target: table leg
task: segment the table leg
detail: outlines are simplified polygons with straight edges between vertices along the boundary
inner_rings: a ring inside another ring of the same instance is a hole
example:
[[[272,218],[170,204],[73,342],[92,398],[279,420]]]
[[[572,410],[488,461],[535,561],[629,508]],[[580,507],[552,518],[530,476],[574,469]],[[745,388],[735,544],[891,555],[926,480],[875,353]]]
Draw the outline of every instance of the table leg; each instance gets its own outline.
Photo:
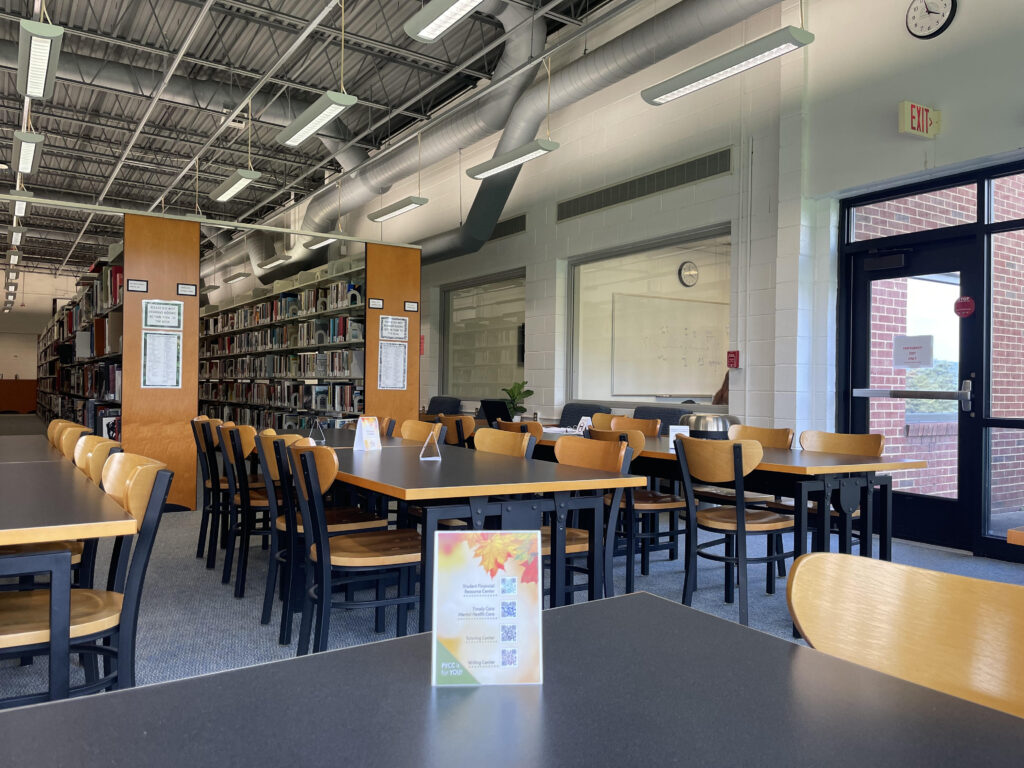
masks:
[[[438,528],[438,523],[440,516],[440,511],[437,507],[424,506],[422,511],[421,569],[419,624],[419,632],[432,631],[432,602],[433,580],[434,535]]]
[[[551,554],[551,576],[550,607],[557,607],[562,605],[565,597],[565,535],[570,493],[566,491],[555,491],[554,496],[554,509],[551,520],[551,536],[550,540]]]
[[[870,483],[878,486],[880,490],[880,537],[879,556],[881,560],[892,561],[892,476],[875,476]]]
[[[605,574],[604,529],[604,509],[603,494],[595,496],[589,533],[590,547],[588,554],[588,567],[590,575],[588,591],[588,599],[593,600],[612,595],[614,591],[613,585],[606,583]],[[608,535],[614,538],[614,531],[610,531]]]
[[[814,538],[813,550],[820,552],[830,552],[831,512],[831,501],[833,492],[836,486],[835,478],[829,476],[821,478],[822,488],[822,498],[818,505],[818,510],[817,514],[818,520]]]
[[[873,484],[869,475],[861,488],[860,508],[861,512],[861,531],[860,556],[873,557]]]

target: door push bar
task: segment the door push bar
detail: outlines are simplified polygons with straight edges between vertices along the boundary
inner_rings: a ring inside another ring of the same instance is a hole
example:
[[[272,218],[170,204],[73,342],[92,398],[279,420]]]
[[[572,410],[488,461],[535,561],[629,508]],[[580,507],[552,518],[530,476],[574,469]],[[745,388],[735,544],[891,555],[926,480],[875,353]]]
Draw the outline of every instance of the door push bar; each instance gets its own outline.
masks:
[[[960,391],[895,390],[862,388],[853,390],[853,397],[872,398],[917,399],[948,400],[956,400],[960,402],[961,408],[965,412],[971,410],[972,392],[972,382],[969,378],[962,381]]]

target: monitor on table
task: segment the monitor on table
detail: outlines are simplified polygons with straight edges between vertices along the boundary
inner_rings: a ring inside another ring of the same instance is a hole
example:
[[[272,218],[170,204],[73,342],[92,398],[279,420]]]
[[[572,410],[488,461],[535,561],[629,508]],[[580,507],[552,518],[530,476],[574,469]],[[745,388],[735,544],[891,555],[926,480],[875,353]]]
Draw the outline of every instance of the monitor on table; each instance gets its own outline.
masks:
[[[495,428],[497,420],[512,421],[512,416],[508,405],[508,401],[504,399],[481,399],[480,404],[481,412],[490,427]]]

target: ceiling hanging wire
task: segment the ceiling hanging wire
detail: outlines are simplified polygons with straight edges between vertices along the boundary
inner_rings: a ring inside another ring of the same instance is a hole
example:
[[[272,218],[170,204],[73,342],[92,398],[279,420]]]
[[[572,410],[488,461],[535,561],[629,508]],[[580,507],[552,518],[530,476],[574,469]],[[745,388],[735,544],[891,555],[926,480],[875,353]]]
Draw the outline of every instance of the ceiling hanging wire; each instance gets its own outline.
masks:
[[[341,93],[346,93],[344,85],[344,66],[345,44],[345,5],[344,0],[339,0],[341,10],[340,25],[340,45],[339,78],[339,89]]]

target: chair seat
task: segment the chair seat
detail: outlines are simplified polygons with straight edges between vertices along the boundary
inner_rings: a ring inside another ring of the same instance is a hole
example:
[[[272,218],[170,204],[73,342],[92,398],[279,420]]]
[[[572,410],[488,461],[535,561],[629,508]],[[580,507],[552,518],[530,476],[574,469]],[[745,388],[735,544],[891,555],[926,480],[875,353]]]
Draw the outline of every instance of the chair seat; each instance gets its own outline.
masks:
[[[791,517],[766,510],[754,509],[746,509],[745,514],[745,527],[748,532],[759,532],[791,529],[795,523]],[[697,522],[699,527],[719,531],[736,531],[736,508],[721,506],[697,511]]]
[[[36,590],[0,593],[0,648],[11,648],[49,642],[49,589]],[[120,621],[123,596],[119,593],[88,589],[72,589],[70,606],[71,638],[78,638],[116,627]]]
[[[372,567],[405,565],[419,562],[421,558],[421,538],[419,533],[410,529],[400,529],[355,533],[332,537],[330,541],[330,561],[333,566],[344,567]],[[312,560],[317,560],[317,547],[313,544],[310,554]]]
[[[250,486],[262,486],[264,483],[263,477],[257,474],[248,475],[248,482]],[[228,490],[229,487],[227,477],[219,477],[219,486],[221,490]],[[204,483],[206,488],[211,488],[212,484],[208,479]],[[275,484],[279,484],[279,481],[275,481]]]
[[[0,556],[19,554],[37,553],[58,550],[71,551],[71,565],[80,564],[85,542],[79,541],[59,541],[61,542],[24,544],[5,546],[0,546]]]
[[[249,489],[250,506],[261,507],[267,507],[269,502],[266,490],[262,487]],[[241,505],[241,494],[236,493],[234,497],[234,503],[236,506]],[[277,498],[277,503],[280,505],[284,502],[280,495]]]
[[[721,502],[734,505],[736,496],[735,489],[711,485],[693,485],[694,496],[700,500],[714,503]],[[744,491],[744,500],[748,503],[769,502],[774,501],[774,495],[749,491]]]
[[[461,519],[451,518],[449,519],[442,519],[438,521],[439,526],[450,528],[463,528],[469,525],[468,521]],[[420,507],[414,506],[408,507],[408,515],[417,519],[422,518],[422,511]]]
[[[566,528],[566,543],[565,548],[566,554],[577,554],[589,552],[589,534],[586,530],[574,528]],[[541,544],[543,557],[551,555],[551,530],[550,526],[541,526],[541,531],[542,539]]]
[[[633,508],[637,511],[659,511],[685,508],[686,502],[684,498],[674,495],[647,489],[635,489],[633,493]],[[604,500],[606,505],[611,503],[613,494],[606,494]],[[619,508],[625,509],[628,505],[624,494]]]
[[[387,528],[389,522],[385,519],[377,518],[357,507],[334,507],[325,509],[326,526],[329,533],[344,531],[352,531]],[[279,515],[274,523],[278,531],[286,531],[286,521],[283,515]],[[304,531],[300,514],[295,514],[296,532],[301,535]]]

